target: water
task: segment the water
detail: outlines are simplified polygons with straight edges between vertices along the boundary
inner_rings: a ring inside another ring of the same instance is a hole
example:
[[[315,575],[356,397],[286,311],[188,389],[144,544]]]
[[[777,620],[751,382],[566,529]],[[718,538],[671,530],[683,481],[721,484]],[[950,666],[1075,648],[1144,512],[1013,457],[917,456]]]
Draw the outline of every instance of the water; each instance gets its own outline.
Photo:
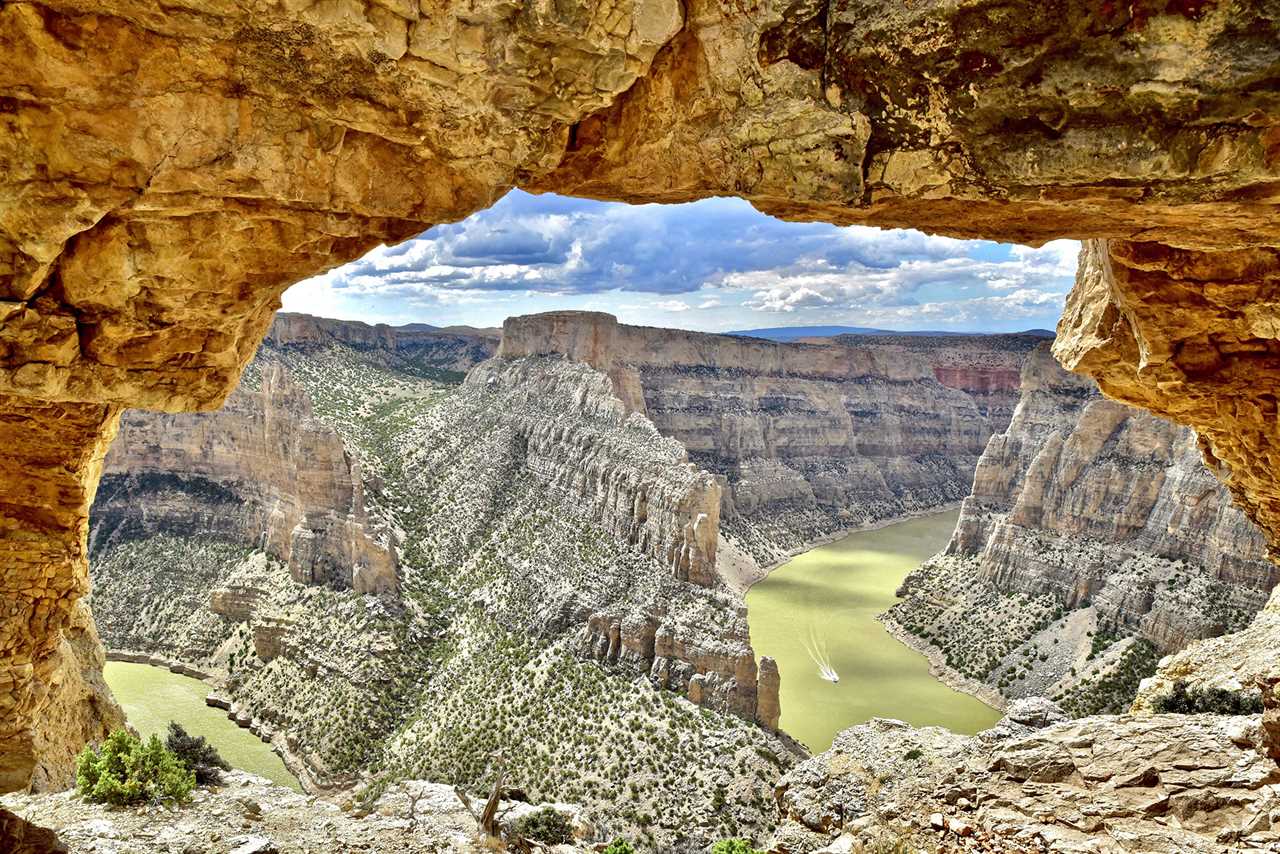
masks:
[[[995,724],[1001,714],[971,696],[949,689],[930,674],[927,660],[889,635],[875,617],[896,602],[894,592],[906,574],[946,544],[958,518],[956,509],[850,535],[796,557],[752,587],[747,597],[752,642],[757,655],[770,655],[777,661],[781,676],[781,728],[815,751],[826,750],[837,732],[875,717],[896,718],[917,726],[935,725],[971,734]],[[825,679],[819,664],[828,666],[840,678],[836,684]]]
[[[233,767],[264,777],[296,791],[301,791],[299,783],[268,745],[227,718],[225,712],[205,705],[208,686],[196,679],[173,673],[164,668],[138,663],[106,662],[105,678],[131,723],[145,738],[154,733],[164,739],[170,720],[179,722],[190,734],[204,736]]]

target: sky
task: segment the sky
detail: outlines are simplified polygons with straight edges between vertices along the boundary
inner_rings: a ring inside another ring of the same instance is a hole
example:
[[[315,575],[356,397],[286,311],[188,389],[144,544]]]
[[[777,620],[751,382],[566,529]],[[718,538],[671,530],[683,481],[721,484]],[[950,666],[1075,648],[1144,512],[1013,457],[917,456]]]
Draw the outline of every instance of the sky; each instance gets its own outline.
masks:
[[[758,212],[743,200],[724,198],[677,205],[630,205],[516,192],[459,223],[438,226],[393,247],[379,247],[358,260],[292,286],[284,296],[284,310],[372,323],[499,326],[507,316],[562,309],[607,311],[625,323],[713,331],[785,326],[832,325],[866,326],[896,330],[1011,331],[1055,326],[1074,276],[1079,243],[1055,240],[1039,248],[932,236],[916,231],[784,222]]]

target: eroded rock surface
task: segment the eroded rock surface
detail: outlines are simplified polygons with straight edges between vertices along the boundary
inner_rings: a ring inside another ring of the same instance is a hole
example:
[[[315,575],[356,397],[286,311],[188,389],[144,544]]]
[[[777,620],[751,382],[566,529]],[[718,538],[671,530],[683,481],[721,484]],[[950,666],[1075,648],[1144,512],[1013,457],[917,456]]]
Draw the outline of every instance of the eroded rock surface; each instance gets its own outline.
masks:
[[[844,529],[944,506],[967,494],[976,460],[988,437],[1006,422],[1011,405],[1000,397],[1010,368],[1016,372],[1033,341],[1012,336],[975,336],[954,340],[931,338],[912,343],[896,337],[842,336],[834,342],[799,344],[619,324],[612,316],[598,313],[558,312],[507,319],[502,347],[503,355],[559,354],[607,373],[619,398],[687,449],[691,460],[722,477],[724,492],[721,514],[726,532],[762,566]]]
[[[414,780],[392,786],[360,812],[336,801],[302,795],[245,772],[230,771],[219,786],[197,789],[190,804],[176,808],[146,807],[120,810],[87,803],[71,792],[9,797],[3,803],[17,815],[0,810],[0,842],[10,839],[4,833],[24,820],[54,828],[66,846],[42,847],[55,833],[37,828],[20,837],[18,847],[2,849],[8,854],[54,854],[70,851],[114,851],[120,854],[296,854],[324,850],[380,850],[416,854],[477,854],[486,850],[477,822],[450,785]],[[586,850],[597,829],[575,819],[573,852]],[[501,804],[509,813],[533,810],[534,805],[505,801]],[[569,817],[574,816],[574,806],[554,805]]]
[[[297,581],[351,588],[363,594],[397,591],[395,535],[369,518],[360,466],[337,432],[314,417],[310,398],[278,362],[265,363],[256,388],[240,387],[219,412],[206,414],[128,413],[106,461],[101,488],[94,506],[90,546],[98,555],[117,542],[168,533],[183,536],[210,536],[261,548],[284,561]]]
[[[753,5],[647,0],[618,4],[485,4],[424,9],[412,3],[205,4],[160,12],[147,3],[58,0],[0,8],[0,92],[4,105],[0,218],[0,390],[16,439],[6,447],[34,474],[6,473],[6,483],[35,490],[36,502],[3,509],[4,548],[20,553],[8,571],[2,640],[7,728],[0,735],[6,787],[23,784],[31,731],[49,701],[59,637],[85,584],[83,515],[118,405],[177,411],[217,407],[236,384],[287,284],[486,205],[512,186],[631,201],[672,201],[735,194],[780,217],[921,227],[955,235],[1035,242],[1060,235],[1108,239],[1091,245],[1058,345],[1065,364],[1096,375],[1106,393],[1155,409],[1197,429],[1243,505],[1274,542],[1280,535],[1271,286],[1277,261],[1277,14],[1264,2],[1102,4],[1070,0],[1049,13],[1026,3],[769,2]],[[43,465],[46,440],[56,447],[62,474]]]
[[[985,696],[1076,695],[1066,706],[1076,713],[1124,710],[1140,678],[1153,672],[1156,659],[1200,638],[1238,631],[1262,608],[1280,573],[1267,557],[1265,537],[1232,502],[1227,491],[1201,463],[1195,434],[1173,423],[1101,397],[1091,380],[1061,370],[1044,344],[1027,363],[1022,376],[1022,398],[1008,431],[991,439],[978,468],[948,550],[911,575],[902,587],[907,599],[889,613],[898,635],[935,653],[935,663],[959,677],[990,686]]]
[[[1097,717],[1056,724],[1041,714],[1025,723],[1008,718],[994,729],[968,738],[934,728],[914,729],[898,721],[877,720],[839,733],[831,749],[796,767],[779,781],[778,799],[784,820],[773,840],[793,852],[814,852],[837,840],[910,839],[927,850],[1025,852],[1163,852],[1167,854],[1221,854],[1226,851],[1269,851],[1280,842],[1280,826],[1273,818],[1280,795],[1280,774],[1274,761],[1258,752],[1263,739],[1259,716],[1174,715]]]

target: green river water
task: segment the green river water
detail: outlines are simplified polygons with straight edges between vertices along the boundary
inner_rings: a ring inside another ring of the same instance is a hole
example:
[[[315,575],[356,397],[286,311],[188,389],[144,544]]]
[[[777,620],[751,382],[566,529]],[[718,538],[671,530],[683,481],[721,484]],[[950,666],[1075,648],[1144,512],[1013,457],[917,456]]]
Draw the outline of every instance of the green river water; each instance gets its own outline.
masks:
[[[145,738],[154,732],[164,739],[170,720],[178,722],[191,734],[204,736],[233,767],[267,778],[280,785],[301,792],[299,783],[268,745],[229,719],[224,711],[207,706],[204,700],[210,688],[199,680],[170,672],[165,668],[137,663],[107,662],[104,670],[106,680],[125,712],[129,721]]]
[[[895,591],[907,573],[945,546],[956,524],[958,509],[852,534],[797,556],[751,588],[747,597],[751,637],[756,654],[774,657],[781,675],[781,728],[816,752],[829,748],[837,732],[875,717],[895,718],[917,726],[935,725],[970,734],[995,724],[1001,714],[969,695],[950,689],[930,675],[927,660],[889,635],[875,617],[896,602]],[[811,651],[827,661],[839,676],[838,684],[822,679]]]

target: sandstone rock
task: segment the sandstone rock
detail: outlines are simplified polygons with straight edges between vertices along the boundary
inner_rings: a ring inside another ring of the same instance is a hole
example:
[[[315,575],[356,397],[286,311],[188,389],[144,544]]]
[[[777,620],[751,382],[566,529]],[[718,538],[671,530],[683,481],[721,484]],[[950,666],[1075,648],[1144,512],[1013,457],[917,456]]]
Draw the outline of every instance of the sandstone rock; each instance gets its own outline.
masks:
[[[68,850],[58,839],[54,832],[37,826],[4,809],[0,809],[0,847],[10,854],[67,854]]]
[[[979,403],[971,393],[990,386],[1004,387],[1035,339],[1024,335],[1002,345],[985,343],[985,336],[956,341],[851,335],[813,344],[785,344],[764,340],[621,325],[610,315],[586,312],[554,312],[507,319],[501,352],[506,359],[527,355],[560,355],[606,373],[627,410],[644,413],[663,435],[679,440],[695,462],[722,478],[724,528],[763,565],[841,529],[941,506],[958,499],[968,490],[976,457],[990,434],[1007,420],[1012,404]],[[1001,377],[989,383],[953,372],[990,370]],[[954,385],[938,379],[940,370]]]
[[[780,217],[920,227],[954,235],[1032,242],[1065,235],[1107,239],[1089,245],[1057,347],[1064,364],[1097,376],[1105,393],[1166,414],[1198,430],[1211,463],[1229,472],[1232,492],[1273,541],[1280,537],[1280,499],[1275,482],[1274,309],[1266,295],[1277,275],[1274,92],[1262,84],[1277,62],[1275,12],[1249,0],[1207,4],[1070,4],[1053,16],[1022,3],[680,5],[675,3],[444,6],[425,15],[410,4],[201,5],[190,14],[158,15],[147,3],[7,3],[0,13],[0,78],[7,107],[0,237],[0,391],[13,434],[8,494],[30,498],[3,510],[3,549],[17,554],[4,585],[9,614],[0,630],[1,787],[25,785],[32,726],[48,703],[62,627],[85,586],[83,518],[119,405],[178,411],[217,407],[236,384],[286,286],[374,247],[468,215],[514,186],[616,200],[666,202],[735,194]]]
[[[1260,609],[1280,574],[1267,556],[1264,535],[1232,503],[1229,494],[1202,465],[1195,435],[1183,427],[1100,397],[1093,382],[1059,368],[1045,344],[1030,356],[1022,373],[1022,398],[1007,431],[992,438],[978,465],[948,550],[908,577],[900,593],[909,598],[889,613],[898,635],[913,644],[926,646],[905,627],[930,626],[943,665],[967,680],[961,687],[983,691],[996,686],[1004,696],[1064,695],[1123,666],[1124,647],[1099,660],[1091,638],[1131,636],[1151,645],[1127,653],[1150,657],[1144,676],[1159,655],[1177,651],[1196,639],[1238,630]],[[1131,684],[1108,710],[1123,711],[1139,677],[1128,677]]]
[[[756,720],[762,725],[771,729],[777,729],[780,716],[780,674],[775,660],[768,656],[761,656],[757,681],[757,701]]]
[[[876,721],[838,734],[831,750],[795,768],[779,782],[783,822],[776,837],[798,838],[788,828],[800,825],[822,831],[819,839],[798,851],[818,851],[822,834],[832,839],[854,820],[870,816],[873,826],[887,828],[887,815],[915,815],[927,833],[980,837],[990,850],[1013,851],[1037,850],[1063,852],[1132,850],[1133,840],[1141,840],[1142,850],[1158,852],[1221,852],[1224,839],[1247,850],[1265,850],[1272,837],[1270,817],[1280,795],[1273,762],[1256,752],[1261,735],[1256,718],[1162,715],[1153,717],[1113,716],[1053,724],[1021,738],[993,739],[988,733],[969,738]],[[949,793],[971,790],[974,807],[962,818],[949,814]],[[923,754],[924,762],[901,763],[898,751],[910,744]],[[921,836],[914,841],[927,849],[941,842]]]
[[[130,413],[106,461],[103,486],[94,509],[90,541],[93,549],[103,549],[108,542],[172,531],[188,535],[198,533],[261,547],[288,563],[293,576],[304,583],[325,583],[369,593],[394,592],[397,588],[395,549],[387,532],[375,532],[367,514],[360,468],[338,434],[313,416],[311,400],[279,364],[265,363],[260,389],[239,389],[222,411],[212,415],[172,415]],[[249,593],[214,592],[214,609],[225,608],[229,617],[244,619]]]
[[[1175,682],[1182,681],[1192,688],[1205,688],[1251,693],[1259,689],[1258,683],[1261,679],[1264,700],[1268,695],[1265,687],[1278,675],[1275,650],[1280,647],[1280,589],[1273,592],[1266,605],[1243,630],[1223,636],[1196,641],[1177,653],[1162,660],[1155,675],[1143,681],[1131,709],[1136,714],[1152,714],[1158,699],[1171,693]]]

